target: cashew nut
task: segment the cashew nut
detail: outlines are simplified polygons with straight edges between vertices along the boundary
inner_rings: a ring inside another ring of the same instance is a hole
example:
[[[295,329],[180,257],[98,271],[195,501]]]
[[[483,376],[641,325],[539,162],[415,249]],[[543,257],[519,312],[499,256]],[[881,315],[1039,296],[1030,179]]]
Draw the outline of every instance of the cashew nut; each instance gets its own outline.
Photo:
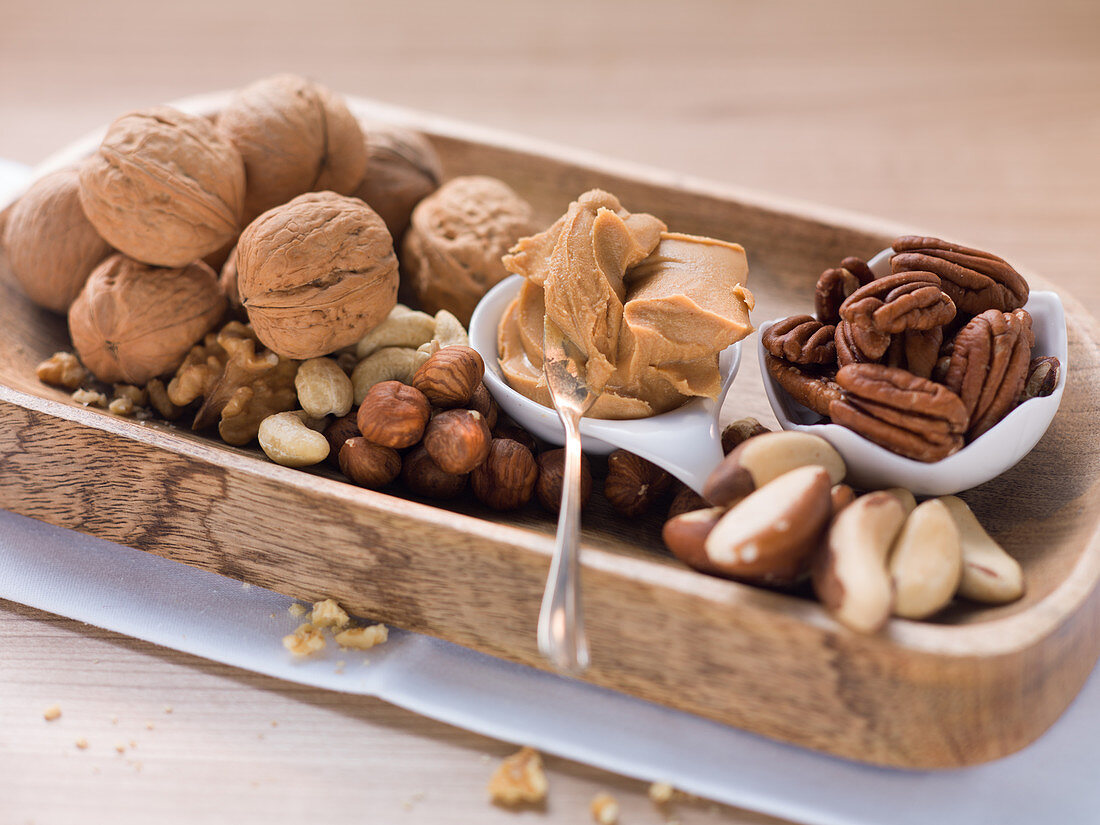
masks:
[[[416,348],[432,339],[436,329],[436,320],[428,314],[410,309],[399,303],[380,324],[368,332],[356,345],[357,356],[362,360],[381,349],[389,347]]]
[[[319,463],[328,456],[330,445],[324,435],[309,426],[312,422],[304,411],[294,411],[275,414],[264,419],[259,426],[258,439],[261,447],[270,459],[276,463],[290,467],[303,467]]]
[[[387,347],[377,351],[359,363],[353,371],[351,378],[355,403],[360,405],[373,385],[383,381],[396,380],[408,384],[420,366],[427,361],[429,355],[411,348],[399,347]]]
[[[954,521],[959,533],[962,557],[962,573],[958,591],[959,595],[978,602],[1000,604],[1011,602],[1021,597],[1025,591],[1021,565],[990,537],[965,502],[954,496],[946,496],[938,499],[946,507]]]
[[[899,499],[903,506],[907,515],[912,513],[917,508],[917,502],[915,496],[910,490],[900,487],[889,488],[883,491],[893,495]]]
[[[343,416],[350,411],[353,401],[353,387],[351,379],[347,376],[336,361],[330,358],[313,358],[300,363],[296,374],[295,383],[299,402],[303,410],[315,418],[322,418],[328,415]]]
[[[932,615],[950,602],[958,587],[962,570],[962,555],[958,530],[950,513],[944,503],[933,499],[920,504],[907,518],[895,543],[889,562],[889,569],[895,592],[894,614],[913,619],[922,619]]]
[[[432,338],[438,341],[440,347],[456,345],[470,346],[469,338],[466,330],[456,316],[446,310],[439,310],[435,316],[435,330]]]
[[[889,617],[893,598],[891,581],[887,569],[887,556],[906,518],[904,507],[895,495],[882,491],[863,495],[838,513],[829,531],[825,551],[813,578],[814,589],[822,603],[841,623],[858,632],[873,633],[882,627]]]

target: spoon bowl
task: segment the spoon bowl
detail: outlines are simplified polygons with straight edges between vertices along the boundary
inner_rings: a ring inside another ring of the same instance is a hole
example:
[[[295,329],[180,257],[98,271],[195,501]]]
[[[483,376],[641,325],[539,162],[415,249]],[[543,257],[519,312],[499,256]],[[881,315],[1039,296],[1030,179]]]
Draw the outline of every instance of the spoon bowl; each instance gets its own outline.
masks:
[[[663,468],[697,492],[701,491],[707,477],[723,458],[718,420],[722,404],[738,371],[741,358],[741,344],[736,342],[721,353],[719,362],[722,384],[717,399],[696,398],[673,410],[643,419],[617,420],[582,418],[580,428],[583,451],[590,455],[606,455],[617,449],[625,449]],[[510,387],[502,374],[498,357],[497,328],[506,308],[518,294],[524,279],[520,276],[511,276],[493,287],[477,305],[469,327],[471,345],[485,361],[484,383],[505,414],[538,438],[557,445],[565,444],[565,431],[555,410],[533,401]]]

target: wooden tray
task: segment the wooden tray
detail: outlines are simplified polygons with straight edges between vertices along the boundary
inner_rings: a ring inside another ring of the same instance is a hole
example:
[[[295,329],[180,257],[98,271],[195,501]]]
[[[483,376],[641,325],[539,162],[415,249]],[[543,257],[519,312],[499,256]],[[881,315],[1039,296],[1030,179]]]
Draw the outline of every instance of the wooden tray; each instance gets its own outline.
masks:
[[[1024,566],[1029,594],[1006,607],[956,606],[932,624],[895,620],[877,637],[860,637],[839,627],[813,601],[711,578],[688,570],[667,555],[660,542],[658,516],[638,522],[618,518],[598,495],[586,516],[584,567],[585,606],[593,660],[588,681],[792,743],[871,763],[920,768],[957,766],[993,759],[1025,746],[1045,730],[1075,696],[1100,653],[1100,441],[1096,416],[1100,328],[1078,303],[1065,295],[1072,368],[1059,415],[1037,449],[1010,472],[966,495],[982,520]],[[332,596],[353,612],[525,664],[544,667],[535,646],[536,618],[552,545],[553,522],[534,505],[517,515],[494,515],[470,499],[447,509],[357,488],[324,471],[306,472],[275,466],[254,450],[239,450],[167,425],[143,424],[81,407],[36,380],[33,367],[46,355],[69,347],[64,319],[36,309],[21,294],[0,262],[0,507],[305,599]],[[449,175],[485,173],[501,177],[530,199],[545,223],[560,215],[572,197],[595,185],[616,193],[630,210],[654,212],[676,230],[741,241],[748,250],[757,321],[808,309],[816,275],[846,255],[870,256],[908,228],[836,212],[789,205],[362,101],[352,101],[358,115],[420,127],[432,137]],[[773,423],[753,358],[745,358],[725,411],[727,417],[754,415]],[[96,144],[93,135],[47,165],[71,162]],[[211,111],[225,99],[216,95],[182,103],[194,111]],[[1050,288],[1048,282],[1029,274],[1033,287]]]

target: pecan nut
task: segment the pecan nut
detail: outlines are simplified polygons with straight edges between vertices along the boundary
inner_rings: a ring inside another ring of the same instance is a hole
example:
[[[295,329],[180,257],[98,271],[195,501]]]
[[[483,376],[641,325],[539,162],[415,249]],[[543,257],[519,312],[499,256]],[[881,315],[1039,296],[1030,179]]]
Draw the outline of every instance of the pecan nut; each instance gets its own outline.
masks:
[[[987,310],[1011,311],[1022,307],[1028,299],[1029,289],[1027,282],[1013,267],[1001,258],[986,252],[928,237],[904,236],[896,239],[892,245],[896,253],[891,259],[892,272],[922,271],[936,273],[942,280],[942,289],[954,302],[960,311],[972,315],[977,315]]]
[[[1058,384],[1060,368],[1059,358],[1052,356],[1042,356],[1032,360],[1029,366],[1027,379],[1021,397],[1021,403],[1032,398],[1050,396]]]
[[[765,356],[766,368],[774,380],[799,404],[823,416],[828,415],[831,402],[841,398],[841,390],[829,376],[815,375],[805,372],[797,367],[769,354]]]
[[[907,330],[900,335],[895,337],[887,354],[886,365],[903,368],[922,378],[931,378],[939,359],[944,336],[943,327],[935,327],[929,330]]]
[[[960,397],[969,417],[968,438],[976,438],[993,426],[1015,407],[1023,391],[1028,376],[1033,335],[1030,316],[1024,309],[1009,313],[990,309],[973,318],[956,336],[944,384]]]
[[[843,398],[831,402],[829,412],[833,421],[900,455],[926,462],[937,461],[961,449],[968,420],[966,409],[957,395],[945,387],[901,369],[879,364],[853,364],[840,368],[835,380],[843,392]]]
[[[874,281],[874,275],[864,260],[854,257],[848,257],[843,260],[839,267],[825,270],[818,279],[815,291],[815,310],[818,320],[825,324],[835,324],[840,320],[839,309],[844,300],[860,287]]]
[[[772,356],[796,364],[809,364],[826,365],[835,363],[836,355],[834,340],[835,328],[831,325],[825,325],[808,315],[795,315],[777,322],[770,327],[762,336],[762,345]]]

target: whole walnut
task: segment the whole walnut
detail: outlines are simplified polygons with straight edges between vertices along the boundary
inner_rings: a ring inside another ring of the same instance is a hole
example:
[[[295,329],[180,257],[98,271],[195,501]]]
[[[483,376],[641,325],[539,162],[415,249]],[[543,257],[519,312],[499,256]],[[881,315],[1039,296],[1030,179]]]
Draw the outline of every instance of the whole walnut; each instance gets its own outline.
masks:
[[[80,201],[90,222],[106,241],[129,257],[145,263],[165,267],[181,267],[220,249],[239,232],[245,189],[245,167],[239,152],[206,118],[193,116],[168,107],[158,107],[123,115],[111,125],[98,150],[80,168]]]
[[[38,305],[57,312],[66,312],[76,298],[92,270],[111,253],[110,247],[98,234],[86,217],[80,204],[78,174],[76,168],[66,168],[40,178],[12,206],[0,235],[0,244],[5,248],[11,270],[29,297]]]
[[[200,260],[175,270],[149,266],[115,253],[95,269],[69,311],[69,327],[72,340],[81,360],[101,381],[144,385],[151,379],[176,370],[192,346],[221,320],[226,308],[225,297],[212,270]]]
[[[531,206],[502,181],[487,176],[471,176],[452,179],[419,203],[412,213],[411,225],[405,237],[402,262],[407,269],[412,288],[423,310],[433,313],[445,308],[468,325],[474,307],[487,290],[508,275],[500,259],[520,238],[535,232]]]
[[[385,318],[396,303],[398,269],[391,238],[381,218],[360,200],[327,192],[304,194],[259,216],[242,234],[236,251],[237,289],[256,335],[265,346],[284,357],[300,360],[326,355],[356,342]]]
[[[425,137],[417,132],[390,126],[364,127],[368,159],[367,174],[354,194],[373,208],[383,218],[397,246],[408,227],[413,209],[423,199],[437,189],[442,178],[442,165],[437,153]]]
[[[307,192],[329,190],[344,194],[352,194],[363,179],[367,168],[367,150],[360,127],[341,97],[320,85],[295,75],[281,74],[257,82],[239,91],[217,118],[218,128],[238,149],[244,160],[247,179],[244,212],[246,224],[262,213]]]

